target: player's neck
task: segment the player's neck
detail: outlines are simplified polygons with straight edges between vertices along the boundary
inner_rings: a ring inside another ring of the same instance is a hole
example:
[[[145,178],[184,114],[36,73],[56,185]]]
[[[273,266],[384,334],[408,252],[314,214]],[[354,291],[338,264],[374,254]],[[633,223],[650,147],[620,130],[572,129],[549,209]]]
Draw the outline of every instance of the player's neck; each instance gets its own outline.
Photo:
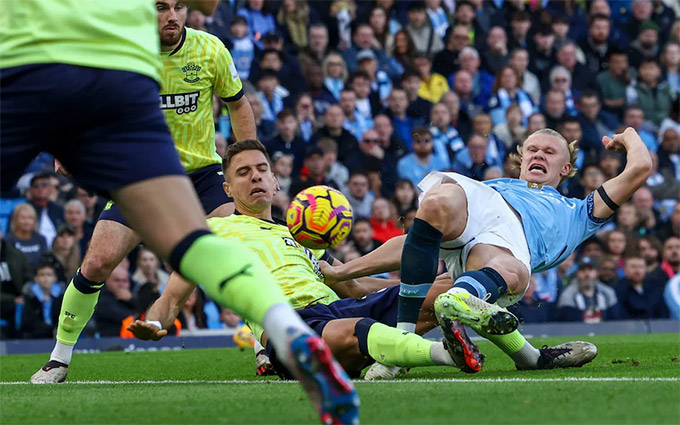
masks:
[[[237,206],[237,211],[241,214],[260,219],[264,220],[273,221],[271,210],[271,204],[266,209],[262,211],[258,211],[252,210],[244,206]]]

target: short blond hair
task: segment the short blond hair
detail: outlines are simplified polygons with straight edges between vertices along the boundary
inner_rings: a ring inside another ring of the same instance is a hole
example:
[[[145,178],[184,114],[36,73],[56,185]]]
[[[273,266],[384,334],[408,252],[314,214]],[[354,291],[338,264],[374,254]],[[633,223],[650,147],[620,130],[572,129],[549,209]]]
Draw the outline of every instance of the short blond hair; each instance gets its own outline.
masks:
[[[570,143],[558,132],[552,129],[547,128],[545,129],[537,130],[529,136],[527,138],[537,135],[543,135],[552,136],[564,142],[568,148],[569,156],[569,162],[571,163],[572,167],[569,174],[560,180],[560,184],[564,182],[567,179],[575,176],[579,169],[575,165],[576,157],[579,150],[578,145],[578,141],[575,140]],[[509,155],[512,167],[516,169],[520,169],[521,165],[522,149],[522,145],[517,145],[517,153],[513,153]]]
[[[22,203],[17,205],[12,213],[11,218],[9,225],[9,228],[12,233],[14,233],[16,228],[16,222],[18,218],[19,213],[23,211],[27,212],[31,215],[34,220],[34,231],[37,230],[38,221],[37,218],[37,213],[35,209],[31,204],[27,203]]]

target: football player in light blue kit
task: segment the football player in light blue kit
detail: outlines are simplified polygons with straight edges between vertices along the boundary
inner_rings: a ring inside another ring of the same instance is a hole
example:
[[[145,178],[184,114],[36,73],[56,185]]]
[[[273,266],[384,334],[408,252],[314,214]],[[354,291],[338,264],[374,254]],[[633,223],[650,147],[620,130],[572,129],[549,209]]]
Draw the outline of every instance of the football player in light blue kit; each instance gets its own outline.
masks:
[[[527,138],[515,159],[520,169],[520,179],[500,179],[479,183],[455,173],[431,173],[418,185],[423,192],[413,226],[407,236],[393,239],[366,256],[335,268],[326,268],[327,279],[342,280],[401,268],[399,327],[411,332],[425,293],[436,277],[438,260],[443,259],[454,282],[453,287],[437,298],[434,309],[446,337],[452,338],[451,321],[460,321],[492,341],[515,360],[518,368],[543,368],[556,367],[555,357],[575,355],[572,344],[564,344],[556,351],[538,350],[529,344],[517,330],[519,320],[503,307],[518,301],[528,287],[530,275],[558,265],[609,219],[619,205],[623,203],[644,183],[651,171],[652,163],[648,150],[634,129],[628,128],[623,133],[602,139],[605,149],[627,153],[627,164],[622,173],[582,200],[564,197],[555,189],[561,182],[575,174],[574,162],[577,150],[574,142],[570,144],[558,133],[550,129],[539,130]],[[591,344],[579,343],[580,355],[593,357],[597,349]]]

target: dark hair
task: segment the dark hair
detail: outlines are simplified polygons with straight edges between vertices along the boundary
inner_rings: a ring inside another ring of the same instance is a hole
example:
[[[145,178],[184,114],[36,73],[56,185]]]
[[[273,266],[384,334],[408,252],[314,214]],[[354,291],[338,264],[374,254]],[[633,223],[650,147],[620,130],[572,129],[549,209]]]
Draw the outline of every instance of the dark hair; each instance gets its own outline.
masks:
[[[588,89],[590,90],[585,90],[582,92],[581,99],[588,97],[590,98],[594,97],[598,99],[597,100],[601,102],[599,94],[596,91],[592,90]]]
[[[286,119],[287,118],[291,117],[295,118],[295,114],[293,110],[289,108],[284,108],[284,109],[280,111],[277,115],[277,121],[282,121]]]
[[[236,16],[231,20],[230,25],[231,26],[238,24],[242,24],[247,26],[247,24],[246,20],[242,17],[240,16]]]
[[[44,257],[43,257],[36,267],[35,272],[36,276],[38,271],[44,268],[51,268],[55,273],[55,275],[57,271],[55,266],[48,258]]]
[[[430,129],[426,126],[416,126],[418,127],[414,127],[411,131],[411,135],[414,136],[419,135],[421,136],[426,134],[430,135]]]
[[[369,218],[363,217],[359,217],[354,220],[354,226],[356,229],[356,225],[360,223],[367,223],[372,229],[372,224]]]
[[[367,174],[361,171],[355,171],[351,173],[348,179],[348,181],[352,179],[353,177],[358,176],[362,176],[367,179],[369,179],[368,178]]]
[[[611,18],[603,14],[595,14],[590,17],[589,27],[593,25],[595,21],[600,20],[605,20],[610,23],[611,23]]]
[[[518,10],[520,11],[517,11],[512,14],[511,21],[519,21],[521,22],[526,21],[530,21],[530,15],[527,11],[523,10]]]
[[[265,68],[260,70],[260,74],[258,80],[258,82],[262,80],[270,78],[274,78],[278,80],[278,76],[276,71],[270,68]]]
[[[350,85],[354,82],[355,79],[359,78],[363,78],[369,81],[370,81],[370,76],[366,72],[361,70],[357,70],[357,71],[352,72],[348,79],[347,84]]]
[[[476,8],[470,1],[466,0],[461,0],[456,2],[456,10],[457,10],[462,6],[468,6],[474,10],[472,11],[476,10]]]
[[[638,252],[639,250],[639,245],[641,241],[645,241],[649,243],[657,252],[657,262],[660,262],[662,259],[663,245],[657,237],[653,235],[646,235],[638,240]]]
[[[576,123],[580,125],[580,121],[575,117],[571,116],[566,116],[558,123],[557,128],[560,132],[567,124],[571,124]]]
[[[407,12],[418,11],[425,11],[426,9],[424,2],[420,1],[412,1],[407,7]]]
[[[238,154],[245,151],[256,150],[262,152],[269,163],[272,163],[265,147],[260,141],[253,139],[248,139],[231,144],[227,148],[222,161],[222,170],[226,179],[228,176],[228,169],[233,157]]]
[[[263,50],[261,58],[264,59],[264,57],[268,54],[269,54],[273,53],[277,55],[279,59],[283,61],[283,58],[281,53],[279,50],[271,48],[268,48]]]

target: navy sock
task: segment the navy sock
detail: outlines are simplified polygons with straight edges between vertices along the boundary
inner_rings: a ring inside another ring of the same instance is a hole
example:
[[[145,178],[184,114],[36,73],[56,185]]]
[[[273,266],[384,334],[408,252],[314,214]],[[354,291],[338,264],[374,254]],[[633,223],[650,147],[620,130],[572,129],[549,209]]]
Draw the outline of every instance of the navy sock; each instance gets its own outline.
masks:
[[[175,246],[170,255],[168,261],[170,265],[173,269],[179,273],[180,269],[180,264],[182,259],[184,255],[194,242],[199,238],[205,235],[211,234],[210,230],[201,229],[194,231],[188,235]]]
[[[418,314],[428,290],[436,277],[438,266],[438,257],[442,234],[439,230],[423,220],[415,218],[407,237],[403,248],[401,260],[401,280],[397,321],[416,324],[418,318]]]
[[[72,280],[74,287],[80,292],[84,294],[93,294],[101,290],[105,282],[95,282],[91,281],[83,276],[79,268],[76,273]]]
[[[362,354],[366,356],[370,356],[368,349],[367,339],[370,328],[377,321],[370,318],[361,318],[355,325],[354,335],[357,337],[359,350]]]
[[[503,295],[507,292],[507,284],[501,275],[495,269],[488,267],[475,271],[469,271],[462,274],[457,278],[453,286],[455,288],[461,288],[473,295],[490,303],[494,303]]]

